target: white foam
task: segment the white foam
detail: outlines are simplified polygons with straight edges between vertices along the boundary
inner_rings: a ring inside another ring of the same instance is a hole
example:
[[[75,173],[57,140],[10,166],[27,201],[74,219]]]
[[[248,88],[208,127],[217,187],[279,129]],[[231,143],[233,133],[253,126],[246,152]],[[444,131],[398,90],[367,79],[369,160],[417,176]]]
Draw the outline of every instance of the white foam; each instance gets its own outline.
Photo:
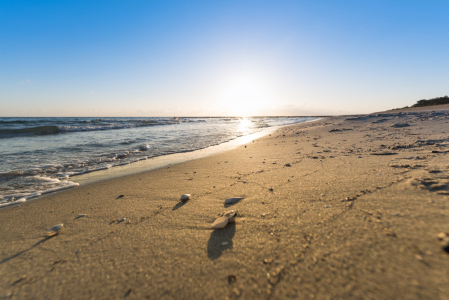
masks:
[[[59,183],[60,181],[60,180],[56,178],[52,178],[41,176],[33,176],[34,179],[45,182],[45,183],[42,184],[46,184]]]
[[[29,198],[33,198],[41,195],[41,192],[36,192],[31,194],[27,197]]]
[[[0,208],[3,207],[9,206],[11,205],[18,204],[26,202],[26,198],[21,198],[21,199],[14,201],[1,204],[0,203]]]
[[[63,181],[65,182],[60,182],[64,184],[63,186],[57,187],[43,191],[41,192],[41,196],[42,195],[54,192],[65,189],[80,185],[77,183],[69,181]]]

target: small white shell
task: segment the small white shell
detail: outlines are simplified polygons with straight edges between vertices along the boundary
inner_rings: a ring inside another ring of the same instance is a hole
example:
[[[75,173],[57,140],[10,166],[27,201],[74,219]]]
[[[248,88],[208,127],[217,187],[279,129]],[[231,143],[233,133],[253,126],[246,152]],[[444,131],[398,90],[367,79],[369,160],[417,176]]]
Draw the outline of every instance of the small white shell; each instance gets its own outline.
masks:
[[[180,200],[183,202],[185,202],[189,200],[191,196],[190,194],[185,194],[181,196]]]
[[[228,224],[229,220],[226,216],[223,216],[215,220],[213,224],[212,223],[212,228],[216,229],[221,228],[223,228]]]
[[[225,200],[225,204],[232,204],[237,202],[245,198],[241,197],[235,197],[233,198],[229,198]]]
[[[48,237],[49,237],[59,234],[62,230],[63,226],[62,222],[61,224],[56,225],[46,231],[47,238]]]

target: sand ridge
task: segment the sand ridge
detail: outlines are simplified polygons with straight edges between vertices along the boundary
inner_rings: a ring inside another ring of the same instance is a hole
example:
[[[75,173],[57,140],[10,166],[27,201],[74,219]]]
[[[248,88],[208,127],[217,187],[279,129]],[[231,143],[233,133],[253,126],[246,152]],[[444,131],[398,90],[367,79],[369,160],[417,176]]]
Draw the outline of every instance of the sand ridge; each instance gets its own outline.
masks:
[[[148,299],[449,299],[449,256],[437,238],[437,234],[449,230],[449,193],[448,132],[449,114],[445,112],[426,112],[406,113],[396,112],[348,117],[333,117],[314,122],[285,127],[272,134],[223,153],[153,171],[78,187],[25,204],[0,210],[1,238],[3,242],[0,253],[0,294],[15,299],[105,299],[109,298]],[[237,222],[212,231],[211,225],[224,211],[238,209]],[[51,239],[43,237],[46,229],[63,222],[66,230]],[[225,200],[232,197],[245,198],[232,205],[225,205]],[[191,199],[184,203],[179,201],[181,194],[191,194]]]

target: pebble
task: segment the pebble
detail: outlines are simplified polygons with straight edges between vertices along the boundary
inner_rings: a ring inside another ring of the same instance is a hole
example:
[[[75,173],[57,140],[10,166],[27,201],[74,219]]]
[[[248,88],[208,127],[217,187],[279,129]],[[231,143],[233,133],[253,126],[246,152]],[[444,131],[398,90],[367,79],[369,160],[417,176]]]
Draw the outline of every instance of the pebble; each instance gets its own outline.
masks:
[[[448,236],[448,233],[445,232],[441,232],[437,235],[438,239],[443,240]]]
[[[245,199],[242,197],[235,197],[233,198],[229,198],[225,200],[225,204],[230,204],[237,203],[239,201]]]
[[[123,218],[119,220],[118,223],[124,222],[126,219],[127,218]]]
[[[58,234],[62,231],[63,226],[62,222],[61,224],[56,225],[46,231],[47,238],[48,237],[54,236]]]
[[[180,198],[181,201],[184,202],[188,201],[190,199],[191,195],[189,194],[183,194]]]
[[[228,242],[222,242],[222,246],[224,246],[228,245]]]

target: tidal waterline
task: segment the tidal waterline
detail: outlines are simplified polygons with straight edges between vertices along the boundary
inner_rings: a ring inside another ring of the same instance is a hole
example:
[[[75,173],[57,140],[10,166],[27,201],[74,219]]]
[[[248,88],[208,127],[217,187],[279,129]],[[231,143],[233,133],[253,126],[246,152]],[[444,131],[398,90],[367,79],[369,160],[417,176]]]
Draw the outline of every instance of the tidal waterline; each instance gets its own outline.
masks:
[[[15,200],[32,198],[46,193],[74,186],[79,183],[154,169],[169,164],[206,156],[233,147],[243,139],[235,140],[240,137],[250,137],[254,134],[265,135],[267,130],[275,127],[310,121],[316,119],[312,117],[255,117],[251,118],[0,118],[0,204],[6,204]],[[234,140],[223,147],[213,147]]]

